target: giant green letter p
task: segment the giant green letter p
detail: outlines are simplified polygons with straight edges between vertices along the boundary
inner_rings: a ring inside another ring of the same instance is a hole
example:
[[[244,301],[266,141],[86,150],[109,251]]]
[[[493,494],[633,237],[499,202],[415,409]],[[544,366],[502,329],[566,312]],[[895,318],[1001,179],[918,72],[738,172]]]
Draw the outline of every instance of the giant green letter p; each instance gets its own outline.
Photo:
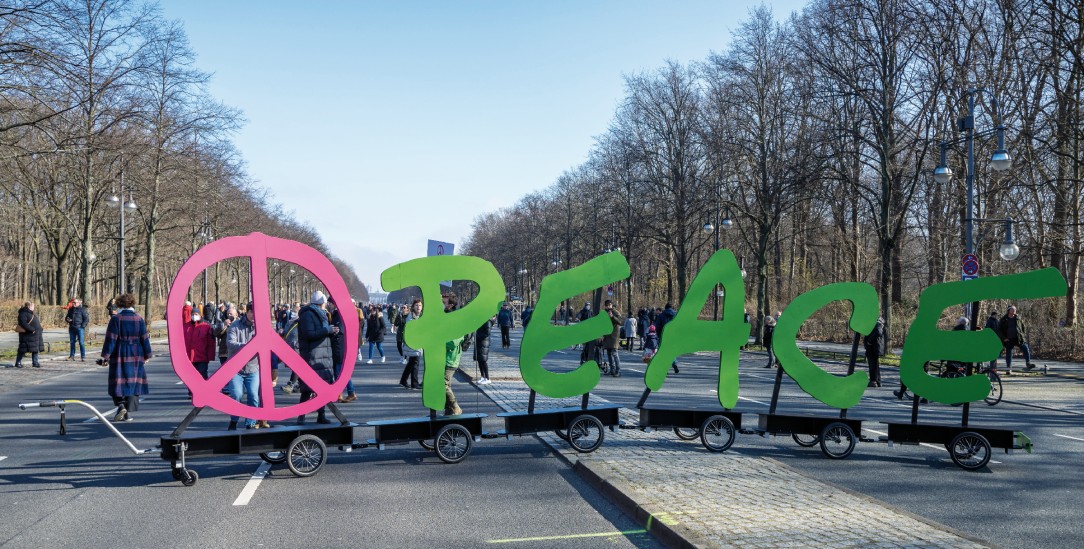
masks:
[[[412,348],[421,349],[426,360],[423,385],[423,405],[434,410],[442,410],[445,404],[444,371],[446,343],[478,328],[498,310],[505,294],[505,287],[496,269],[487,261],[472,256],[433,256],[411,260],[391,267],[381,273],[381,285],[385,291],[393,291],[417,285],[421,289],[424,305],[422,316],[411,322],[403,340]],[[440,284],[441,280],[472,280],[480,286],[478,296],[464,307],[449,313],[443,312]]]

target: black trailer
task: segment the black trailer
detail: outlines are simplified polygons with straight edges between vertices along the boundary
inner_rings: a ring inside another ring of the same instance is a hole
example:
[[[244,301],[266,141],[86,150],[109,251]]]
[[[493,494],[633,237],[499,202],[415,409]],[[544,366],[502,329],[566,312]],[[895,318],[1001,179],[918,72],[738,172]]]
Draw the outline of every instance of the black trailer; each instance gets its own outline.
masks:
[[[923,443],[944,445],[954,463],[959,467],[966,470],[977,470],[987,465],[991,458],[992,448],[1002,449],[1007,453],[1016,450],[1032,451],[1032,442],[1024,433],[1007,429],[974,426],[969,424],[970,403],[963,403],[961,411],[961,421],[959,425],[925,424],[917,422],[920,400],[918,395],[912,395],[911,421],[906,423],[883,422],[888,428],[886,436],[879,437],[877,441],[892,444],[918,445]]]
[[[482,420],[487,414],[476,413],[445,416],[437,416],[435,411],[431,411],[429,416],[399,419],[371,421],[365,424],[375,428],[375,437],[369,440],[367,445],[373,445],[382,450],[389,444],[398,444],[417,442],[426,449],[435,451],[438,457],[446,463],[459,463],[469,455],[474,442],[486,435],[482,427]]]
[[[819,445],[823,456],[834,459],[844,459],[850,455],[860,437],[862,420],[847,417],[847,409],[841,409],[838,416],[788,415],[776,413],[784,371],[783,367],[778,367],[768,414],[758,414],[758,426],[748,432],[764,436],[790,435],[799,446],[808,447]],[[860,334],[855,332],[852,347],[847,376],[853,374],[856,364]]]
[[[646,388],[637,405],[639,412],[639,422],[635,427],[647,432],[658,429],[672,429],[675,435],[682,440],[694,440],[699,438],[706,449],[713,452],[723,452],[730,448],[742,426],[742,414],[736,411],[722,408],[693,408],[658,406],[648,406],[646,402],[651,390]]]
[[[508,437],[534,434],[545,431],[554,431],[557,436],[569,443],[572,448],[581,453],[589,453],[600,447],[604,440],[606,427],[613,431],[620,425],[619,415],[620,405],[612,404],[589,406],[590,393],[583,394],[580,406],[536,410],[535,406],[536,392],[532,389],[529,395],[528,410],[500,413],[496,416],[503,418],[505,427],[495,435]]]

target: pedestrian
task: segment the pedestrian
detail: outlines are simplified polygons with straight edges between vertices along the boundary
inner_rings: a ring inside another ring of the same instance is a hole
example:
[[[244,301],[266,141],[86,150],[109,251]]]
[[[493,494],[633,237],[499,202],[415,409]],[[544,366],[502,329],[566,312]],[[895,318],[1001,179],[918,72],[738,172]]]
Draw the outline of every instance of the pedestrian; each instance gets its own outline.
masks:
[[[644,351],[644,340],[649,324],[647,308],[641,308],[639,311],[637,316],[638,320],[636,328],[636,333],[640,341],[640,351]]]
[[[260,376],[258,358],[258,354],[253,354],[252,358],[229,380],[228,388],[230,397],[239,402],[245,397],[245,403],[249,406],[257,409],[260,405]],[[228,327],[227,336],[228,359],[232,359],[247,344],[255,337],[255,316],[252,302],[246,305],[245,314],[238,317],[236,309],[232,309],[229,313],[238,318]],[[245,418],[244,428],[249,429],[271,426],[262,420],[258,422],[253,419]],[[231,416],[227,430],[236,430],[240,419],[238,416]]]
[[[85,330],[89,325],[90,317],[81,299],[75,298],[73,302],[65,316],[65,321],[68,326],[70,349],[68,361],[75,361],[75,355],[76,343],[78,343],[80,354],[80,361],[86,362],[85,341]]]
[[[525,330],[531,319],[533,314],[533,308],[529,305],[527,305],[521,314],[521,318],[522,326]]]
[[[765,320],[765,325],[763,338],[763,342],[767,352],[768,361],[764,368],[773,368],[775,365],[775,357],[773,344],[774,336],[774,331],[777,323],[775,318],[771,315],[768,315]]]
[[[633,315],[630,309],[624,324],[624,334],[626,339],[625,346],[629,351],[633,350],[633,346],[637,337],[638,323],[638,319]]]
[[[236,309],[227,303],[224,303],[224,309],[221,320],[212,326],[212,332],[217,340],[218,346],[218,357],[220,365],[224,363],[229,353],[226,338],[229,327],[236,319]]]
[[[407,361],[400,380],[399,385],[411,390],[416,390],[421,388],[418,377],[419,369],[423,355],[423,349],[412,349],[405,341],[405,333],[409,327],[411,322],[418,319],[421,315],[423,310],[423,304],[421,299],[415,299],[412,304],[410,312],[406,315],[400,331],[404,338],[403,348]]]
[[[985,324],[984,328],[989,329],[1000,336],[999,319],[998,314],[995,310],[991,310]],[[989,366],[992,371],[996,371],[997,359],[991,360]]]
[[[466,336],[461,336],[446,342],[446,348],[444,377],[445,395],[446,399],[444,412],[444,416],[455,416],[463,413],[457,402],[452,386],[452,382],[455,372],[458,368],[462,352],[462,345]],[[449,313],[457,309],[457,298],[451,294],[444,296],[445,306],[445,313]]]
[[[510,348],[510,331],[514,323],[514,319],[510,305],[506,301],[497,316],[497,322],[501,332],[502,348]]]
[[[117,307],[115,298],[111,298],[107,304],[106,308],[109,316],[112,317],[116,314],[119,308]]]
[[[643,352],[643,363],[648,364],[658,350],[659,344],[659,339],[654,325],[649,325],[644,337]]]
[[[35,304],[29,300],[18,311],[16,330],[18,334],[19,341],[14,368],[23,368],[22,362],[23,358],[28,352],[31,356],[31,366],[40,369],[39,354],[44,348],[42,325],[35,312]]]
[[[410,311],[409,307],[405,305],[401,305],[395,319],[395,326],[396,344],[397,350],[400,356],[400,363],[405,365],[407,362],[407,358],[404,351],[403,334],[403,326]],[[359,347],[359,361],[360,359],[360,349]]]
[[[884,319],[879,317],[871,332],[864,337],[864,345],[866,353],[866,358],[869,370],[869,378],[868,387],[881,387],[881,380],[879,364],[879,358],[886,353],[886,335],[884,331]]]
[[[496,315],[485,322],[476,330],[475,335],[474,360],[478,363],[479,375],[478,384],[487,384],[491,383],[489,378],[488,361],[488,356],[491,342],[490,339],[492,327],[497,322]]]
[[[667,303],[664,309],[657,315],[655,320],[656,330],[661,344],[663,338],[665,326],[676,317],[676,312],[673,308],[671,303]],[[675,374],[679,373],[678,363],[675,357],[672,366]]]
[[[331,336],[339,330],[332,325],[326,310],[327,298],[321,291],[317,290],[312,294],[309,305],[302,308],[299,315],[298,332],[299,353],[316,375],[329,384],[333,383],[334,369],[331,341]],[[300,383],[302,403],[315,398],[316,392],[302,379]],[[326,407],[320,407],[317,413],[317,424],[330,424],[331,420],[326,419]],[[306,423],[305,415],[300,415],[297,420],[298,426]]]
[[[592,317],[591,308],[591,303],[585,302],[583,306],[579,312],[577,316],[577,322],[583,322]]]
[[[329,337],[334,368],[334,381],[339,379],[345,366],[345,325],[341,310],[333,298],[329,298],[326,306],[329,313],[329,322],[337,331]],[[352,402],[357,399],[354,385],[351,378],[345,387],[346,396],[339,394],[338,403],[345,403]]]
[[[132,412],[138,411],[139,397],[150,393],[145,367],[145,362],[153,357],[145,321],[135,310],[136,300],[134,295],[127,293],[116,298],[115,303],[118,308],[117,312],[110,320],[105,334],[100,363],[108,366],[108,392],[117,408],[113,422],[132,421]]]
[[[292,317],[287,323],[285,330],[282,336],[288,345],[299,355],[298,334],[297,326],[298,322],[298,317]],[[283,392],[290,394],[299,389],[299,376],[292,370],[290,379],[282,387]]]
[[[618,351],[618,347],[620,339],[620,331],[623,324],[622,318],[618,311],[615,309],[611,300],[605,300],[604,305],[604,311],[611,323],[611,332],[602,338],[602,347],[605,351],[607,359],[607,368],[603,372],[615,377],[620,377],[620,359]]]
[[[211,325],[207,323],[199,312],[193,310],[190,318],[191,322],[184,325],[183,330],[186,353],[195,368],[205,380],[209,377],[208,369],[210,361],[216,357],[216,342]]]
[[[366,338],[368,342],[368,357],[367,364],[372,364],[374,345],[380,356],[380,362],[385,362],[385,356],[382,345],[387,329],[387,324],[379,308],[374,308],[370,313],[366,321]]]
[[[1012,375],[1012,360],[1014,347],[1019,346],[1025,361],[1025,369],[1030,370],[1035,367],[1031,362],[1030,348],[1028,342],[1026,325],[1017,314],[1016,306],[1009,306],[1005,315],[1000,319],[998,332],[1003,342],[1006,358],[1006,375]]]

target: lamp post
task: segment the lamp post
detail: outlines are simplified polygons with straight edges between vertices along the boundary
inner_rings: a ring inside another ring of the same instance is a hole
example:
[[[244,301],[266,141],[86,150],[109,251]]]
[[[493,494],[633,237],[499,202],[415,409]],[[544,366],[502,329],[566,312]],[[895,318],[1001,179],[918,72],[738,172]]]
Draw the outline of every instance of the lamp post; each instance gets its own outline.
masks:
[[[995,221],[974,218],[974,187],[975,169],[974,146],[974,121],[976,98],[981,94],[989,92],[983,88],[972,88],[967,90],[968,100],[968,116],[959,119],[957,123],[958,130],[965,133],[964,137],[953,141],[942,141],[940,145],[940,162],[933,173],[935,181],[940,184],[948,184],[952,179],[952,170],[948,167],[946,157],[949,146],[961,143],[965,143],[967,158],[965,181],[966,185],[965,254],[974,254],[974,226],[976,222]],[[996,171],[1002,172],[1011,168],[1011,159],[1004,145],[1004,128],[999,104],[996,97],[991,96],[997,119],[995,129],[998,148],[991,154],[990,165]],[[1006,239],[999,250],[1003,259],[1014,260],[1019,254],[1019,248],[1012,239],[1012,219],[996,220],[1005,221]],[[977,322],[978,312],[978,301],[964,307],[970,318],[972,327]],[[961,272],[962,280],[978,277],[977,272],[973,277]]]
[[[717,252],[720,248],[720,243],[719,228],[730,229],[733,224],[728,207],[726,215],[722,220],[719,219],[720,211],[718,192],[716,192],[716,206],[714,214],[714,224],[710,220],[704,224],[703,228],[706,233],[713,234],[714,242],[714,251]],[[713,294],[713,320],[718,320],[718,309],[720,292],[716,290]],[[743,270],[743,279],[744,277],[744,268]]]
[[[109,204],[119,206],[119,241],[118,294],[123,294],[127,292],[127,283],[125,273],[125,209],[137,210],[137,206],[134,200],[132,191],[125,186],[124,171],[120,171],[120,195],[114,192],[106,199]],[[122,200],[126,190],[128,197],[127,201]]]
[[[197,235],[202,241],[204,247],[214,238],[211,235],[210,222],[205,219],[202,223]],[[202,301],[205,305],[207,302],[207,268],[204,267],[202,275]]]

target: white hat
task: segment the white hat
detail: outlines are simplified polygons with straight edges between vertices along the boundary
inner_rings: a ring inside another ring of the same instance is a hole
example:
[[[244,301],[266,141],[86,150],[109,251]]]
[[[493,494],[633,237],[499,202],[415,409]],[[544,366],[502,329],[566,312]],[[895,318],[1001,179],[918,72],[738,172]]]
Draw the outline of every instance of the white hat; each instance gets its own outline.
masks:
[[[327,299],[325,295],[321,291],[317,290],[311,295],[310,303],[316,305],[320,305],[326,303]]]

